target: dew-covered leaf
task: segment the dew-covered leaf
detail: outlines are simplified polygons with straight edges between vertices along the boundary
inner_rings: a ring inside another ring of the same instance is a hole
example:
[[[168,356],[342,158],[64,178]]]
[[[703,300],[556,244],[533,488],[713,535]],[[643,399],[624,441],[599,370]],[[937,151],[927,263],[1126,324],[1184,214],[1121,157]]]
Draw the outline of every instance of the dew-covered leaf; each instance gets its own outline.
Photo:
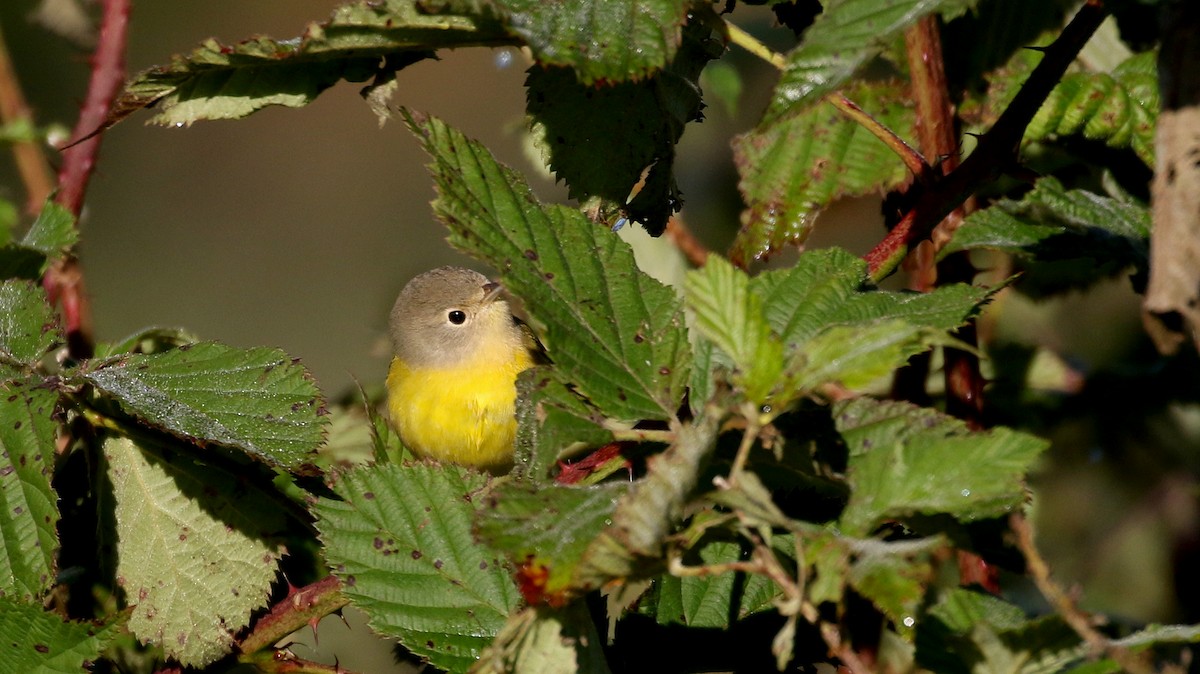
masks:
[[[922,409],[901,402],[882,402],[861,398],[837,406],[834,411],[837,426],[850,451],[847,476],[851,489],[850,500],[840,519],[842,530],[852,535],[864,535],[884,519],[920,513],[941,513],[966,521],[1001,515],[1024,500],[1023,476],[1048,443],[1039,438],[1002,427],[982,432],[971,432],[964,422],[947,416],[925,412],[926,424],[900,423],[907,413]]]
[[[103,450],[113,490],[118,541],[118,580],[133,608],[128,627],[141,641],[161,646],[168,655],[185,665],[202,666],[221,658],[233,648],[233,634],[249,624],[251,612],[266,605],[284,548],[279,541],[286,524],[283,513],[272,498],[237,475],[165,449],[150,451],[123,437],[107,440]]]
[[[20,377],[62,338],[56,319],[45,299],[45,294],[40,287],[29,281],[8,280],[0,283],[0,377]]]
[[[117,401],[125,412],[156,428],[196,443],[213,443],[239,449],[262,461],[293,469],[308,463],[324,435],[325,419],[321,394],[305,368],[281,350],[263,347],[242,349],[205,341],[159,353],[116,356],[93,366],[82,374],[83,379]]]
[[[341,476],[333,488],[341,500],[321,499],[313,508],[327,560],[353,604],[367,613],[372,628],[381,634],[399,639],[406,648],[444,670],[463,671],[472,665],[518,607],[520,597],[509,567],[496,552],[476,542],[472,533],[476,512],[485,501],[488,476],[459,466],[422,463],[403,465],[393,463],[355,468]]]
[[[572,208],[540,205],[522,177],[497,162],[485,148],[434,118],[412,116],[409,124],[433,159],[431,167],[439,191],[434,211],[451,230],[450,242],[498,269],[506,287],[525,303],[556,368],[582,394],[606,416],[628,420],[673,418],[681,402],[691,360],[681,301],[671,289],[638,270],[628,244]]]

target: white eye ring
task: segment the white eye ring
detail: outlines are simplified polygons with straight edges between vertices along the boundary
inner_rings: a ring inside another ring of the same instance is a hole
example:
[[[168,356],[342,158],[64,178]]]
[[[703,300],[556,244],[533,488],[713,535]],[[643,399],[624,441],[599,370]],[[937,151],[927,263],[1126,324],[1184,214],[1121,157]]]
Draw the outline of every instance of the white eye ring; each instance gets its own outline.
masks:
[[[448,314],[448,319],[452,324],[459,325],[463,324],[466,320],[466,314],[460,310],[451,310]]]

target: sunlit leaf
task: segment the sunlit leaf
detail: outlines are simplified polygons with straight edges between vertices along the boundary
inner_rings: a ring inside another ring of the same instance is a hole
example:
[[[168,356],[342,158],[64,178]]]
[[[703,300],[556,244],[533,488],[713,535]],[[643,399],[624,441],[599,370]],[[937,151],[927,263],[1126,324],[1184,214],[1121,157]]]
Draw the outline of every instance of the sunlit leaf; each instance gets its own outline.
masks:
[[[405,647],[443,669],[462,672],[475,662],[518,605],[519,595],[511,577],[511,568],[490,549],[475,542],[472,530],[476,512],[482,505],[488,477],[465,468],[421,463],[410,465],[390,464],[358,467],[342,475],[334,488],[341,500],[321,499],[313,508],[327,560],[353,604],[367,613],[374,631],[400,640]]]
[[[84,379],[105,394],[113,397],[126,412],[159,429],[197,443],[214,443],[239,449],[262,461],[295,469],[310,461],[314,451],[323,438],[325,421],[322,396],[304,367],[280,350],[262,347],[246,350],[209,342],[186,345],[161,353],[118,356],[98,364],[82,373]]]
[[[283,513],[268,494],[239,481],[238,476],[181,455],[149,452],[128,439],[120,438],[105,442],[104,453],[113,490],[118,541],[118,580],[134,608],[128,625],[141,641],[161,646],[168,655],[185,665],[202,666],[221,658],[233,648],[233,634],[249,623],[251,612],[265,606],[284,550],[279,540],[285,525]]]

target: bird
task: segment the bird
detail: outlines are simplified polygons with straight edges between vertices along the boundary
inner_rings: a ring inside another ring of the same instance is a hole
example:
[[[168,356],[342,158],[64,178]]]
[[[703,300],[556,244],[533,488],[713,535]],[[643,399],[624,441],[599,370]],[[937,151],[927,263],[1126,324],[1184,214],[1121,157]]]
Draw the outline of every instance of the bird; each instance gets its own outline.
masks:
[[[477,468],[497,475],[512,468],[517,425],[515,414],[517,374],[541,362],[541,348],[528,326],[514,316],[507,301],[501,295],[502,287],[475,270],[448,266],[430,270],[411,279],[401,291],[390,313],[389,334],[394,353],[386,380],[388,414],[404,445],[420,457]]]

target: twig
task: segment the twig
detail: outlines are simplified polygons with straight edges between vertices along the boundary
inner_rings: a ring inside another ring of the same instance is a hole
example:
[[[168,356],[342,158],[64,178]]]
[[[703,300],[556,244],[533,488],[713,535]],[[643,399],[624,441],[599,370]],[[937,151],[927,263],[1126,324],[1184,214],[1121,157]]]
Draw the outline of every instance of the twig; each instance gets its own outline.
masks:
[[[1056,40],[1045,51],[1041,61],[992,128],[980,138],[977,147],[958,168],[924,192],[917,203],[878,245],[865,256],[871,279],[877,282],[891,274],[904,258],[909,249],[928,236],[937,224],[982,186],[993,180],[1016,161],[1017,151],[1026,127],[1080,50],[1108,14],[1099,0],[1090,0],[1079,10]]]
[[[1078,608],[1070,596],[1051,579],[1049,567],[1038,551],[1034,542],[1032,529],[1025,517],[1019,513],[1011,516],[1010,525],[1017,538],[1017,546],[1024,557],[1030,575],[1041,593],[1060,616],[1096,654],[1105,653],[1121,666],[1123,670],[1135,674],[1154,674],[1154,669],[1143,658],[1114,643],[1094,628],[1088,616]]]
[[[695,236],[680,217],[676,214],[668,220],[666,232],[677,248],[681,251],[691,264],[697,267],[704,266],[710,253],[709,249],[701,242]]]
[[[852,674],[870,674],[873,670],[860,658],[856,652],[842,641],[840,631],[837,626],[829,622],[823,621],[819,626],[822,637],[832,654],[842,661]]]
[[[18,170],[26,191],[26,211],[32,214],[39,212],[54,186],[53,177],[40,143],[35,140],[21,140],[13,143],[12,148]],[[0,31],[0,122],[6,125],[24,121],[32,125],[32,117],[13,68],[2,31]]]
[[[846,116],[873,134],[893,151],[904,163],[909,170],[922,182],[930,176],[931,168],[924,156],[886,126],[881,123],[842,93],[836,92],[826,97],[826,100]]]
[[[786,60],[783,55],[771,50],[759,40],[731,22],[725,21],[730,41],[734,44],[739,46],[773,66],[777,69],[782,70],[786,67]]]
[[[341,592],[339,580],[333,576],[328,576],[302,588],[289,588],[288,596],[273,606],[269,612],[256,622],[251,632],[244,637],[238,645],[243,655],[241,659],[252,659],[255,652],[266,649],[293,632],[306,625],[314,625],[322,618],[346,606],[349,601]]]
[[[741,442],[739,446],[729,474],[729,480],[730,484],[736,484],[739,476],[744,469],[755,440],[762,429],[762,422],[753,405],[747,405],[748,409],[743,415],[746,420],[746,425]]]

